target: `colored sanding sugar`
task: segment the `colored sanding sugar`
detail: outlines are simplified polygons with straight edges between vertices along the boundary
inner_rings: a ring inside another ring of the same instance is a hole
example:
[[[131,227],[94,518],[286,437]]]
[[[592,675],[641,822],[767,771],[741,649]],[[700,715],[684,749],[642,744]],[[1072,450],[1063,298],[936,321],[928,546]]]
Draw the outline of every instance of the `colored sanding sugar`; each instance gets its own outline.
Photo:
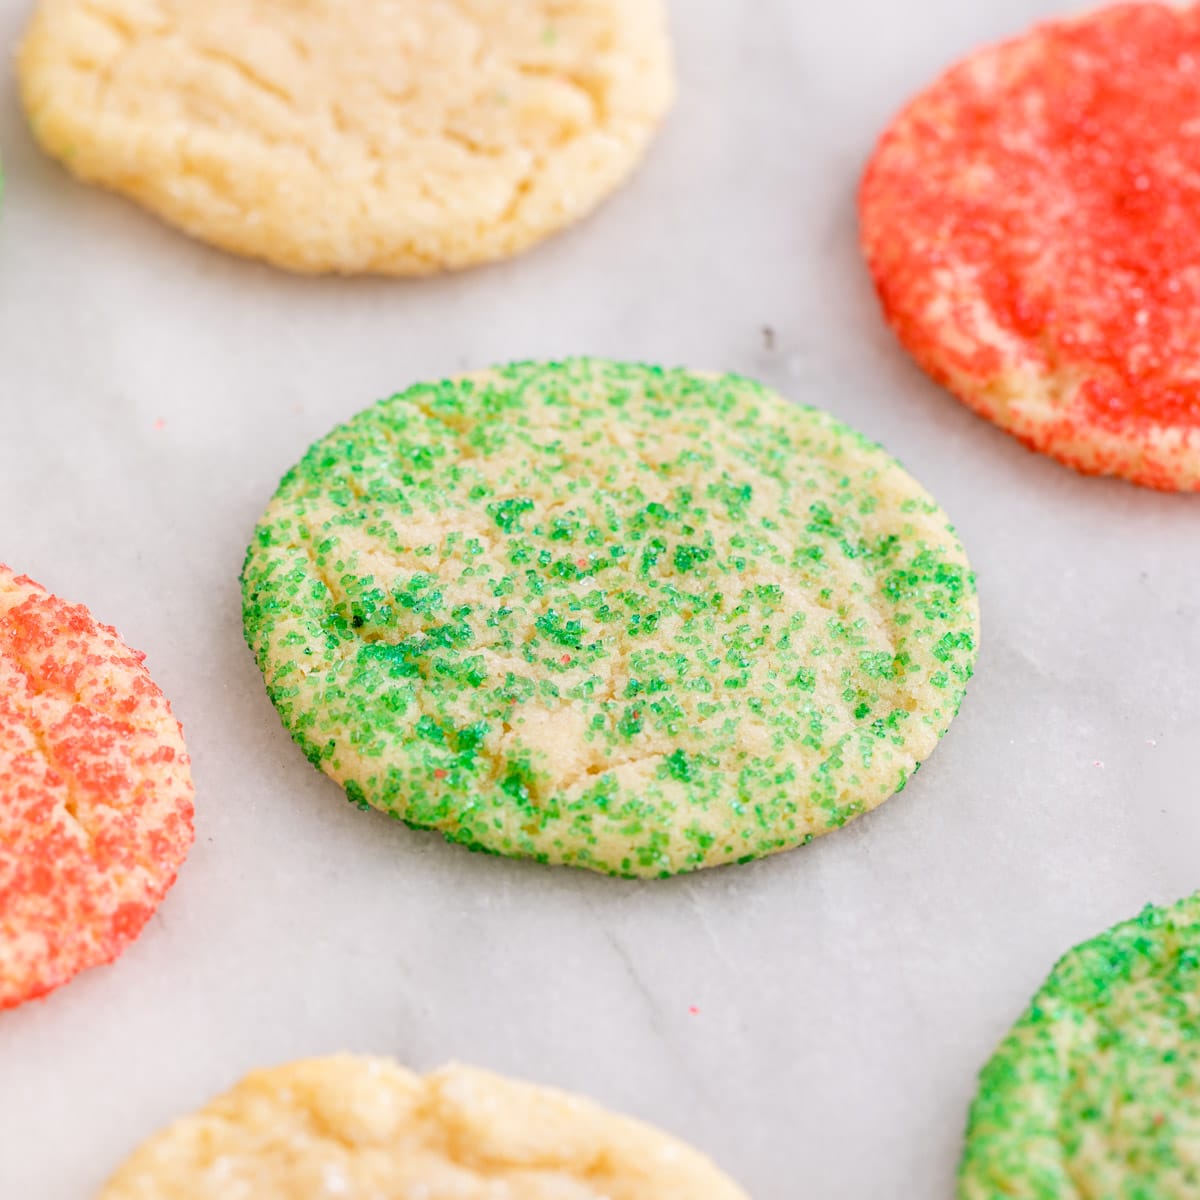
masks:
[[[84,968],[110,961],[137,935],[168,890],[192,842],[192,786],[183,736],[168,703],[143,666],[143,655],[128,649],[113,629],[97,623],[85,608],[67,603],[0,564],[0,1009],[52,991]]]
[[[1039,27],[1022,38],[982,51],[949,71],[905,108],[885,134],[866,173],[860,198],[863,246],[889,320],[907,348],[927,371],[975,409],[1031,446],[1085,472],[1117,475],[1160,490],[1200,490],[1200,264],[1200,6],[1126,4]]]
[[[898,792],[955,716],[974,662],[978,623],[973,578],[944,513],[886,453],[822,412],[793,406],[749,380],[589,360],[523,364],[411,389],[367,410],[316,444],[284,480],[255,534],[243,573],[245,630],[284,723],[312,762],[344,786],[350,798],[477,849],[625,875],[659,876],[786,850],[843,825]]]
[[[1166,908],[1149,907],[1139,916],[1072,950],[1062,959],[984,1071],[971,1113],[959,1189],[961,1200],[1065,1200],[1069,1197],[1111,1197],[1123,1200],[1180,1200],[1200,1194],[1200,895]]]

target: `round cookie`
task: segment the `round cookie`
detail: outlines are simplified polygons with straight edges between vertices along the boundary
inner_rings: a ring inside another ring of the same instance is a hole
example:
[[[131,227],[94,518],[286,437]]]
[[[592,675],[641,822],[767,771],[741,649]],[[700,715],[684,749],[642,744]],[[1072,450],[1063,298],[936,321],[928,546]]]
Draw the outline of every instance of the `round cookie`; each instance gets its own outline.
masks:
[[[231,1200],[252,1196],[283,1200],[307,1200],[316,1196],[384,1197],[394,1200],[696,1200],[747,1200],[745,1193],[696,1150],[648,1126],[608,1112],[581,1098],[455,1065],[421,1078],[387,1060],[341,1056],[302,1062],[252,1074],[197,1115],[183,1119],[146,1143],[122,1166],[101,1193],[100,1200]]]
[[[1137,2],[1041,26],[1024,37],[981,51],[949,71],[908,105],[885,133],[865,174],[860,194],[861,242],[886,313],[899,338],[924,369],[971,407],[1030,446],[1086,473],[1113,475],[1162,490],[1200,491],[1200,272],[1194,262],[1200,234],[1200,69],[1200,7]]]
[[[20,53],[19,82],[32,127],[42,146],[82,179],[120,191],[202,241],[295,271],[420,275],[512,256],[587,214],[633,171],[672,101],[674,84],[664,0],[461,0],[455,3],[398,4],[387,0],[205,0],[39,0]]]
[[[1197,894],[1169,908],[1147,908],[1142,915],[1067,953],[983,1072],[979,1094],[972,1107],[959,1184],[960,1200],[1065,1200],[1069,1197],[1120,1197],[1124,1200],[1180,1200],[1200,1194],[1200,898]]]
[[[169,705],[143,666],[143,655],[127,649],[113,629],[97,623],[85,609],[52,596],[35,583],[0,564],[0,1010],[47,993],[85,968],[111,961],[136,937],[174,880],[192,842],[192,785],[182,733]]]
[[[558,364],[520,364],[408,390],[367,410],[314,446],[284,480],[257,529],[242,573],[245,631],[284,723],[312,762],[344,786],[350,797],[475,849],[629,876],[660,876],[785,851],[846,823],[896,793],[951,723],[973,666],[979,624],[973,577],[944,513],[887,453],[823,413],[791,405],[749,380],[584,359]]]

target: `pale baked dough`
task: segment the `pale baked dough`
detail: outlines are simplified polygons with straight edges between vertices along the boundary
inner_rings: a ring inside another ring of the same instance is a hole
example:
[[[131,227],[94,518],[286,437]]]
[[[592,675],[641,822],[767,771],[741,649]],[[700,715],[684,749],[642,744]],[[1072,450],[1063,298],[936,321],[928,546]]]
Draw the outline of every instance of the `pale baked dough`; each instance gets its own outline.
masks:
[[[386,1060],[343,1056],[297,1063],[251,1075],[195,1116],[183,1119],[147,1142],[122,1166],[101,1193],[100,1200],[748,1200],[743,1192],[696,1150],[644,1124],[608,1112],[581,1098],[455,1065],[422,1078]]]
[[[511,256],[586,214],[630,174],[672,100],[673,76],[663,0],[138,0],[40,0],[20,52],[18,79],[34,133],[45,149],[82,178],[126,194],[201,240],[299,272],[423,274]]]

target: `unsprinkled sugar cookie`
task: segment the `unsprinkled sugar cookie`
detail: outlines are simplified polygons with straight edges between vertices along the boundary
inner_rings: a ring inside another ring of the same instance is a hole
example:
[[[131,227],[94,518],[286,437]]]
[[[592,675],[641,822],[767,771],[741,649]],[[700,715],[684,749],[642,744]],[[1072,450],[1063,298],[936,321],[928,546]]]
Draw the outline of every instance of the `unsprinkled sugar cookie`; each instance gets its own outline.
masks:
[[[254,535],[243,572],[244,627],[283,722],[312,762],[344,786],[350,798],[475,849],[629,876],[661,876],[785,851],[847,823],[897,792],[951,723],[974,663],[979,626],[974,580],[945,513],[887,453],[822,412],[794,406],[749,380],[585,359],[555,364],[520,364],[412,389],[370,408],[315,445],[284,480]]]
[[[862,243],[889,320],[905,346],[928,372],[974,409],[1031,446],[1085,473],[1113,474],[1159,490],[1200,491],[1200,51],[1200,7],[1137,2],[1041,26],[1024,37],[981,51],[950,70],[906,107],[881,139],[860,190]]]
[[[135,938],[171,886],[192,842],[193,790],[183,736],[169,705],[145,669],[142,655],[127,648],[113,629],[97,623],[87,610],[51,595],[34,582],[0,565],[0,1010],[43,995],[88,967],[111,961]]]
[[[342,1056],[300,1062],[252,1074],[197,1114],[177,1122],[139,1148],[102,1190],[99,1200],[227,1200],[233,1197],[269,1197],[273,1200],[313,1200],[317,1197],[387,1197],[391,1200],[681,1200],[747,1200],[745,1193],[698,1151],[644,1124],[606,1111],[581,1098],[457,1065],[420,1077],[387,1060]]]
[[[41,145],[82,179],[123,192],[195,238],[299,272],[425,274],[511,256],[588,214],[634,170],[671,102],[674,85],[664,0],[469,0],[410,3],[373,0],[39,0],[21,50],[18,77],[32,128]]]
[[[960,1200],[1059,1200],[1107,1197],[1135,1200],[1182,1200],[1200,1195],[1200,895],[1166,908],[1152,908],[1071,951],[1063,958],[983,1072],[971,1114],[959,1186]]]

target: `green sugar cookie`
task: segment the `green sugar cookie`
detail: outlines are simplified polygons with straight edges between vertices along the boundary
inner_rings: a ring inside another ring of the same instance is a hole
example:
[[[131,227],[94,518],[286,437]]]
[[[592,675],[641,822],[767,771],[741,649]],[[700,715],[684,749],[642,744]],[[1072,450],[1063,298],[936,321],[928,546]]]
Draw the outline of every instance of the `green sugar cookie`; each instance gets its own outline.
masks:
[[[847,823],[897,792],[951,723],[972,670],[979,627],[973,576],[944,513],[887,453],[820,411],[793,406],[750,380],[583,359],[557,364],[519,364],[406,391],[369,409],[316,444],[285,478],[256,531],[242,575],[246,634],[284,723],[312,762],[344,786],[350,798],[475,849],[629,876],[661,876],[787,850]]]
[[[1114,1200],[1173,1200],[1200,1195],[1200,894],[1167,908],[1153,908],[1066,954],[982,1074],[980,1090],[971,1111],[959,1186],[960,1200],[1065,1200],[1092,1197]]]

